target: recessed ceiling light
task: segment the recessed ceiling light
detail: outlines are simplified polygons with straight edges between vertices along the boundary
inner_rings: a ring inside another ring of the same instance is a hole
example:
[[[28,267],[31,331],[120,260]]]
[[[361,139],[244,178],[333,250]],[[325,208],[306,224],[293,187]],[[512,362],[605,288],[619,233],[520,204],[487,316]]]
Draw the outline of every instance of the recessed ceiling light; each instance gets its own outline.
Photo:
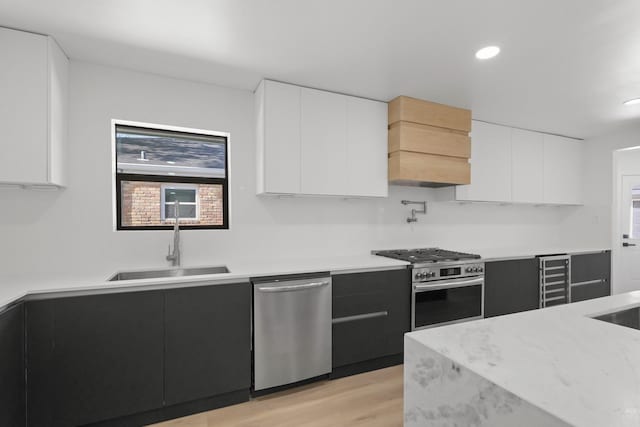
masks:
[[[623,101],[623,105],[631,105],[640,104],[640,98],[635,98],[633,99],[628,100],[624,102]]]
[[[496,56],[500,53],[500,48],[497,46],[487,46],[477,51],[475,55],[477,59],[482,59],[480,60],[488,59],[492,58]]]

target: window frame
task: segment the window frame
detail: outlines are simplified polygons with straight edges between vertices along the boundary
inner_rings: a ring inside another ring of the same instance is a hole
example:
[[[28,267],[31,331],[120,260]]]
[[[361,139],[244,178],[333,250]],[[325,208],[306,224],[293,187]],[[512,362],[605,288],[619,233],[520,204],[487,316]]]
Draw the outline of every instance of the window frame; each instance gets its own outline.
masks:
[[[197,184],[173,183],[161,184],[161,192],[160,213],[162,221],[175,221],[175,218],[166,218],[166,208],[167,204],[166,199],[166,190],[176,189],[177,190],[190,190],[194,191],[194,202],[180,202],[180,205],[188,206],[195,205],[195,217],[185,218],[187,217],[179,217],[179,221],[195,221],[199,220],[200,216],[199,189],[199,185]],[[172,204],[174,202],[168,202]]]
[[[168,185],[190,185],[207,184],[218,185],[222,186],[223,223],[218,225],[180,224],[180,228],[186,230],[229,230],[229,196],[230,174],[229,170],[230,158],[230,133],[173,126],[114,119],[111,122],[112,144],[112,166],[113,198],[112,202],[114,231],[172,230],[175,224],[140,226],[123,226],[121,208],[122,198],[122,181],[133,181],[156,182]],[[225,137],[225,177],[223,178],[170,175],[152,175],[129,173],[119,173],[117,167],[117,149],[116,130],[117,126],[130,126],[149,129],[183,133],[183,134],[206,135],[221,137]],[[160,209],[164,208],[164,194],[161,188],[161,196]],[[196,200],[198,218],[200,205]]]

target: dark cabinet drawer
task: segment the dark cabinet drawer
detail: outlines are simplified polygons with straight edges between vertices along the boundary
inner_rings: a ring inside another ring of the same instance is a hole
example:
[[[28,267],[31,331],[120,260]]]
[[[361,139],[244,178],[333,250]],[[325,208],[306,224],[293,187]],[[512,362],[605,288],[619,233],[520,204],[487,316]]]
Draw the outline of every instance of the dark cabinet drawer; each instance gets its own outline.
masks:
[[[571,286],[571,302],[577,302],[611,295],[610,282],[605,279],[596,281],[595,283],[587,283],[582,285],[576,286]]]
[[[390,329],[388,314],[384,315],[376,315],[371,317],[334,324],[332,330],[333,335],[332,339],[334,348],[332,362],[334,367],[343,366],[388,355],[402,352],[402,347],[398,348],[397,342],[393,342]]]
[[[611,255],[609,250],[604,252],[574,255],[571,258],[571,302],[577,302],[611,295]]]
[[[539,264],[537,258],[530,259],[489,262],[485,263],[485,317],[491,317],[539,308]]]
[[[574,255],[571,258],[571,282],[576,283],[585,282],[600,279],[610,279],[611,262],[610,251],[605,251],[607,252],[598,253]]]
[[[410,273],[408,269],[336,275],[332,276],[333,304],[333,367],[336,368],[386,356],[403,353],[403,335],[410,330],[410,304],[411,294]]]

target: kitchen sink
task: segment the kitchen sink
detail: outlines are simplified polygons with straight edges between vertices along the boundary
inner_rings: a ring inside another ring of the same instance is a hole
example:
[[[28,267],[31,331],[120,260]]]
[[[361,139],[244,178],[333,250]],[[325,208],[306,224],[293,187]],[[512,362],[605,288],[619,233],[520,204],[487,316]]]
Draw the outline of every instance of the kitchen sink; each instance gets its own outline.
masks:
[[[594,317],[592,318],[599,320],[604,321],[618,325],[640,330],[640,307],[633,307],[635,308],[626,309]]]
[[[136,280],[175,277],[182,277],[228,273],[230,272],[226,266],[212,266],[208,267],[176,268],[157,270],[146,270],[138,271],[118,272],[107,280],[109,281]]]

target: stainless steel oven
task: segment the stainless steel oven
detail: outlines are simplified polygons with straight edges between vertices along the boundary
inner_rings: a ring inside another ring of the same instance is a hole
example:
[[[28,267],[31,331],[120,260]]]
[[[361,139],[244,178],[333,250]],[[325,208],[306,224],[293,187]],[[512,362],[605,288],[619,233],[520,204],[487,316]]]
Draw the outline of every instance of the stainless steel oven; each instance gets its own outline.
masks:
[[[410,262],[412,269],[412,280],[411,329],[416,330],[465,321],[484,318],[484,264],[481,260],[480,255],[434,248],[420,248],[371,251],[377,255]]]
[[[412,296],[412,330],[416,330],[484,318],[484,263],[474,260],[472,261],[459,261],[448,263],[434,263],[426,267],[419,265],[413,265]]]

